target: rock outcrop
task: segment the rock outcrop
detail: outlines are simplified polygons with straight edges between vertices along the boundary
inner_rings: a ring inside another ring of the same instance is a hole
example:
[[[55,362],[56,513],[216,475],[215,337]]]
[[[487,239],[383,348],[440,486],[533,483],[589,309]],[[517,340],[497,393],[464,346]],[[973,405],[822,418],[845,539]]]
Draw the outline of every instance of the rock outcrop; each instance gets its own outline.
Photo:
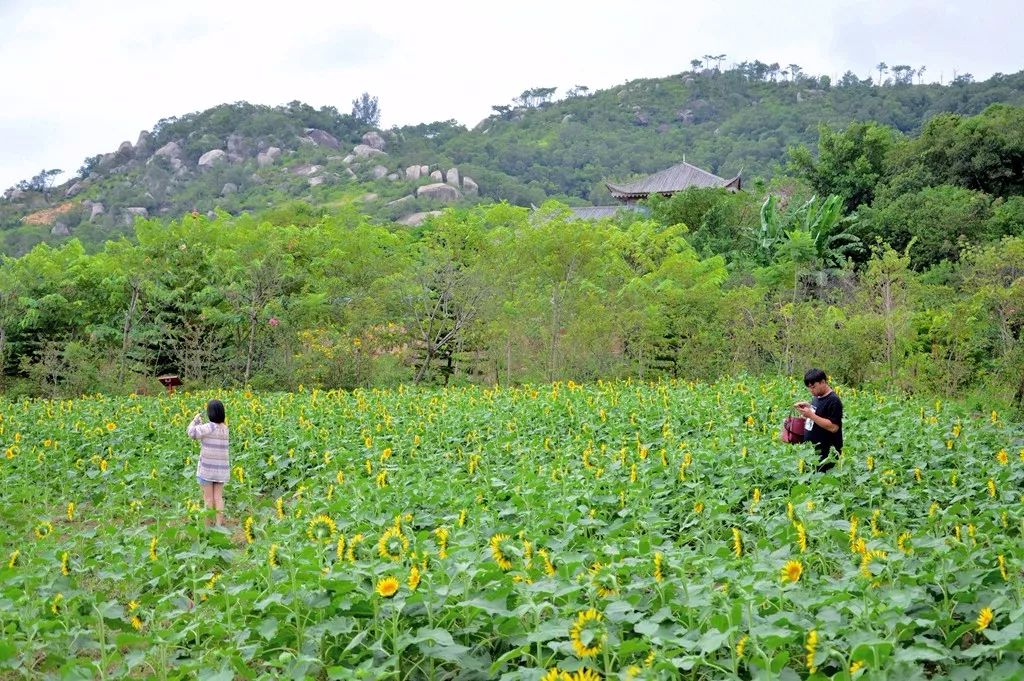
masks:
[[[260,167],[266,167],[272,165],[280,158],[282,151],[280,148],[271,146],[265,151],[258,154],[257,157],[257,162]]]
[[[362,158],[379,155],[384,155],[385,152],[364,144],[354,146],[353,153],[356,157],[362,157]]]
[[[362,144],[381,151],[384,151],[386,147],[386,142],[382,136],[376,131],[371,131],[366,133],[362,137]]]
[[[433,216],[440,215],[442,211],[429,211],[425,212],[417,212],[395,221],[399,224],[407,226],[418,226],[428,218]]]
[[[432,199],[444,202],[451,202],[458,201],[462,196],[461,192],[456,188],[448,184],[439,182],[419,187],[416,192],[416,197]]]
[[[228,158],[227,154],[224,150],[218,149],[213,149],[203,154],[199,159],[197,164],[199,168],[207,168],[212,167],[217,164],[227,162]]]
[[[454,167],[449,169],[445,175],[445,182],[450,185],[457,188],[460,186],[460,173],[458,169]]]
[[[316,128],[306,128],[306,138],[318,146],[324,146],[335,149],[338,149],[340,145],[338,140],[334,136],[327,132]]]

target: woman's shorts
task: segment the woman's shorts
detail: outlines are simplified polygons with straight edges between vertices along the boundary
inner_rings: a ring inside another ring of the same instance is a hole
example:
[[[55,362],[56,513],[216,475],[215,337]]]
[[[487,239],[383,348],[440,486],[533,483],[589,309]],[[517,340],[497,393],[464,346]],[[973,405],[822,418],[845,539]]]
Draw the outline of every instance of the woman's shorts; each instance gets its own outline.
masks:
[[[196,477],[197,481],[200,485],[207,484],[213,484],[217,482],[218,481],[214,481],[206,480],[197,475]],[[223,484],[222,482],[219,484]]]

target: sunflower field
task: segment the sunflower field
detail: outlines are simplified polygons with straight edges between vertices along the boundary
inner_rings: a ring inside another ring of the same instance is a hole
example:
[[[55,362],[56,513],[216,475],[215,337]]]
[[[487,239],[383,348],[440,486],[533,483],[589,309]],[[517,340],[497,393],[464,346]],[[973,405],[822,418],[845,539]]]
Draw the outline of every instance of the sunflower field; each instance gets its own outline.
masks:
[[[790,380],[731,379],[713,385],[681,382],[561,384],[516,388],[401,388],[390,391],[184,394],[156,397],[90,397],[60,401],[0,401],[0,678],[405,679],[486,679],[578,681],[601,679],[1008,679],[1024,675],[1024,438],[1019,423],[929,400],[844,389],[846,451],[832,473],[815,473],[812,448],[778,443],[778,424],[805,390]],[[186,426],[212,396],[225,401],[231,434],[232,480],[225,486],[227,525],[209,529],[195,475],[198,444],[185,437]]]

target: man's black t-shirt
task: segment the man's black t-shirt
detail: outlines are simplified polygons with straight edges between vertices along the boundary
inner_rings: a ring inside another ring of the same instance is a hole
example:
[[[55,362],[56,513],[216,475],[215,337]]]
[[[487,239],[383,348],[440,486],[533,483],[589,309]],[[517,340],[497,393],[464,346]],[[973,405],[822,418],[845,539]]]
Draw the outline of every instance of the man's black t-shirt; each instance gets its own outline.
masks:
[[[838,430],[833,433],[816,424],[808,433],[807,440],[813,443],[820,449],[826,451],[830,446],[838,451],[842,451],[843,443],[842,424],[843,406],[839,397],[833,391],[822,397],[816,397],[812,399],[812,405],[815,409],[816,415],[826,419],[839,426]]]

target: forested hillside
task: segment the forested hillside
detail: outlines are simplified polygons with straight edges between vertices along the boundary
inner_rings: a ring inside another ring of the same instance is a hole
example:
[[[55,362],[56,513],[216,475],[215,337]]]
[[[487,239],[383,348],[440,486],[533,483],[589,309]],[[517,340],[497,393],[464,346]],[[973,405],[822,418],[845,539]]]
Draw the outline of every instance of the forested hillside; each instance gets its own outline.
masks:
[[[140,216],[180,217],[184,213],[263,211],[296,200],[318,212],[352,205],[377,220],[419,222],[427,214],[452,203],[471,204],[482,198],[526,206],[557,197],[571,204],[609,203],[604,181],[655,171],[685,160],[726,177],[741,173],[747,181],[783,174],[789,146],[816,143],[820,123],[840,127],[854,121],[873,121],[912,137],[928,119],[942,112],[977,114],[991,103],[1024,103],[1024,72],[976,83],[966,75],[947,85],[915,83],[913,69],[894,66],[892,78],[861,79],[849,73],[838,81],[804,74],[794,64],[785,69],[754,61],[726,71],[703,67],[665,78],[637,80],[595,93],[580,85],[557,101],[554,87],[527,90],[471,130],[450,121],[374,131],[380,112],[372,98],[363,98],[349,115],[330,107],[315,109],[299,102],[273,107],[237,103],[162,121],[114,151],[86,159],[74,180],[52,187],[53,172],[45,170],[8,191],[0,204],[0,252],[20,255],[39,242],[57,243],[73,236],[94,250],[106,239],[131,234],[133,221]],[[447,183],[453,190],[423,187]]]
[[[854,121],[873,121],[913,136],[929,118],[943,112],[977,114],[993,103],[1024,104],[1024,72],[976,83],[968,76],[948,85],[912,83],[910,72],[902,71],[896,80],[886,78],[882,87],[848,73],[836,84],[826,76],[771,72],[768,65],[757,62],[721,72],[709,68],[664,78],[635,80],[614,88],[589,94],[577,90],[561,101],[546,103],[544,87],[521,95],[511,106],[495,106],[496,114],[469,131],[441,123],[400,130],[394,153],[401,158],[428,155],[459,164],[480,180],[484,195],[523,205],[550,197],[568,197],[598,204],[610,202],[603,180],[657,171],[684,159],[723,177],[768,178],[780,173],[789,146],[815,143],[820,123],[840,128]]]

